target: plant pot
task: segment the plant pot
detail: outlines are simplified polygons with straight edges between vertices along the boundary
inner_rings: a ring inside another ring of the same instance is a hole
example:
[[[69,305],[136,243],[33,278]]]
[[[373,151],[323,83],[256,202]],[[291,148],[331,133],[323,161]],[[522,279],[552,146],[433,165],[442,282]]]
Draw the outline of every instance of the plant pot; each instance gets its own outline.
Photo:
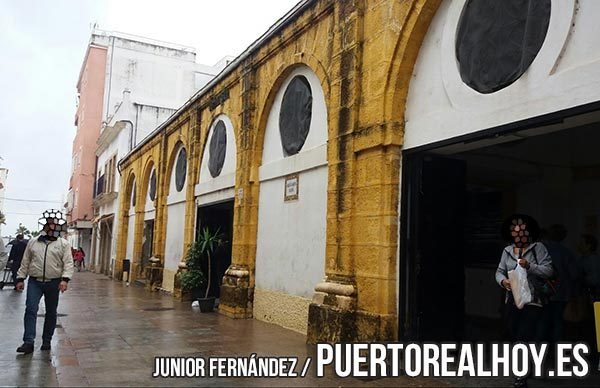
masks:
[[[214,310],[215,302],[215,297],[210,297],[206,298],[198,298],[199,305],[200,311],[205,313],[207,312],[211,312]]]
[[[191,293],[193,301],[194,300],[198,300],[202,298],[205,294],[203,289],[199,287],[196,287],[191,289]]]

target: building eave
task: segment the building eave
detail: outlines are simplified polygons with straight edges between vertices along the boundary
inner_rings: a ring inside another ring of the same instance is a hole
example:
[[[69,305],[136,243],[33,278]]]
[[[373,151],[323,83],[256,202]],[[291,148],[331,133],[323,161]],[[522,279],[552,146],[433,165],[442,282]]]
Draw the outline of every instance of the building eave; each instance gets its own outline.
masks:
[[[219,73],[189,99],[161,124],[143,139],[118,162],[119,170],[121,165],[131,156],[160,133],[165,128],[175,121],[181,113],[188,109],[191,105],[211,91],[213,87],[224,79],[231,73],[248,57],[291,22],[295,17],[306,9],[306,8],[317,0],[303,0],[298,3],[249,46]]]

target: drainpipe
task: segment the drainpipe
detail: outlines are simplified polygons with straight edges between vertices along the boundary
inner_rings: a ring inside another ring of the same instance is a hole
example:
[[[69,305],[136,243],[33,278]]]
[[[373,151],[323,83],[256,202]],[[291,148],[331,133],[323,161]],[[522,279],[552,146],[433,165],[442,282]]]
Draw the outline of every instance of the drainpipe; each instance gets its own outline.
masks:
[[[105,121],[108,121],[109,110],[110,102],[110,98],[112,82],[112,72],[114,53],[114,44],[115,38],[116,37],[112,36],[110,37],[111,41],[111,51],[109,68],[109,72],[108,89],[107,95],[106,110]]]

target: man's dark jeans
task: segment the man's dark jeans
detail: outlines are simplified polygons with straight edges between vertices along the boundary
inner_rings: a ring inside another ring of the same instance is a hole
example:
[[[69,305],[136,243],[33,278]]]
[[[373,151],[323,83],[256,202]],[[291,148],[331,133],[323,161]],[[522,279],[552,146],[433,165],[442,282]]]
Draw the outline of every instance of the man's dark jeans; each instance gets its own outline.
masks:
[[[23,342],[33,344],[36,336],[36,324],[39,305],[40,300],[43,294],[46,309],[42,339],[44,343],[50,343],[56,326],[57,314],[57,309],[59,297],[59,290],[60,278],[46,282],[42,282],[31,278],[29,278],[27,287],[26,308],[24,319],[24,331]]]

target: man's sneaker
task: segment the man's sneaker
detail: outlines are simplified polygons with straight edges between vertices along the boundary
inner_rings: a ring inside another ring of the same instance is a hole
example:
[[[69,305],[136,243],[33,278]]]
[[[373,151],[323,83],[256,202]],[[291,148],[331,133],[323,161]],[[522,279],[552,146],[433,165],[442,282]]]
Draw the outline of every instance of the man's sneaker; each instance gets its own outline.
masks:
[[[34,350],[34,345],[31,343],[24,343],[19,347],[18,347],[16,351],[20,353],[28,354],[33,352]]]
[[[51,348],[51,344],[49,343],[43,343],[40,349],[40,350],[44,351],[52,349]]]

